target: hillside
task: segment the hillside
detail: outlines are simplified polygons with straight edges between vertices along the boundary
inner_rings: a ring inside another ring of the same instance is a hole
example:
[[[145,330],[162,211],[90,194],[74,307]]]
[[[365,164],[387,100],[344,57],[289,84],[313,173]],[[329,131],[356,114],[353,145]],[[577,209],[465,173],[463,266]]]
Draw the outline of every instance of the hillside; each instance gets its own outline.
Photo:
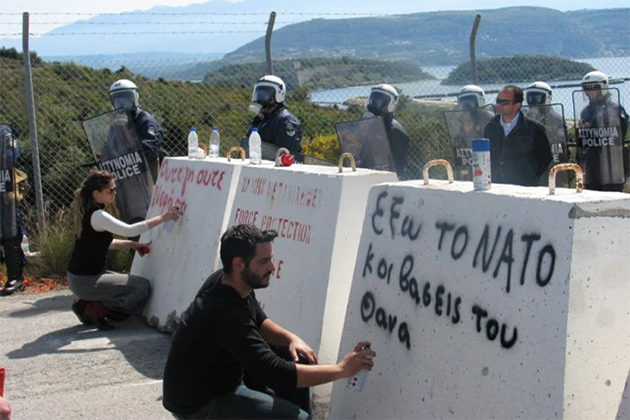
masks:
[[[391,60],[403,60],[421,65],[452,65],[461,63],[469,59],[469,38],[475,14],[479,13],[482,17],[477,37],[476,50],[478,59],[517,55],[545,55],[569,58],[630,55],[630,8],[562,12],[552,9],[533,7],[514,7],[490,10],[436,12],[391,16],[330,20],[317,19],[284,27],[274,32],[272,49],[274,58],[318,57],[323,56],[344,56]],[[231,63],[264,59],[264,45],[262,36],[226,55],[222,62]]]
[[[289,90],[299,86],[320,89],[329,89],[341,87],[386,82],[390,83],[434,79],[434,77],[424,72],[417,66],[405,63],[395,63],[372,60],[365,60],[344,58],[285,60],[274,62],[274,73],[284,80]],[[228,65],[206,74],[203,80],[207,83],[216,84],[248,85],[265,74],[265,62]]]

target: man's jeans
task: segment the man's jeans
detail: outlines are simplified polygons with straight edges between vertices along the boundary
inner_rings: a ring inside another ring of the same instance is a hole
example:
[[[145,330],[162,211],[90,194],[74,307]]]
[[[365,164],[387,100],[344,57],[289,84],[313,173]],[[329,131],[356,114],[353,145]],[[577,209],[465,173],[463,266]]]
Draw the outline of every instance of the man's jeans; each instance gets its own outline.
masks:
[[[182,420],[199,419],[291,419],[308,420],[312,417],[297,405],[285,399],[262,392],[250,389],[241,382],[234,392],[225,394],[218,397],[211,401],[205,406],[195,413],[188,415],[173,414],[175,418]]]

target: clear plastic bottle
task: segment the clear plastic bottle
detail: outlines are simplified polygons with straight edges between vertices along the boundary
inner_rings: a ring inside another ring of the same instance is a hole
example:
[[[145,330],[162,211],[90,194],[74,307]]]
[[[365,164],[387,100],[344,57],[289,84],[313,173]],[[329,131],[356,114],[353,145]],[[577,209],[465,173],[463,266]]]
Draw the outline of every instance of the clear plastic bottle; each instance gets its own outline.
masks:
[[[219,131],[217,127],[213,127],[213,130],[210,136],[209,149],[209,155],[207,155],[211,158],[214,158],[219,157],[220,140],[220,136]]]
[[[191,159],[196,159],[197,155],[198,145],[198,136],[196,132],[196,131],[195,127],[191,128],[188,137],[188,158]]]
[[[253,128],[249,137],[249,146],[250,164],[257,165],[261,164],[261,159],[262,161],[261,154],[262,156],[261,147],[261,139],[257,128]]]

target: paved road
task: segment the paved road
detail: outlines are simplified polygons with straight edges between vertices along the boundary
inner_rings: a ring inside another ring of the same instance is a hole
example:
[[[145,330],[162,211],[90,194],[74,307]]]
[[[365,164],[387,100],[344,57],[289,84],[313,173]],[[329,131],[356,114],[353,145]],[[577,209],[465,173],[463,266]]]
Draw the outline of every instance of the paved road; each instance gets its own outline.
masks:
[[[14,420],[53,420],[170,419],[174,418],[162,406],[162,375],[171,336],[163,334],[135,319],[118,323],[115,330],[103,332],[91,327],[81,325],[70,309],[73,298],[69,290],[59,290],[41,294],[0,297],[0,366],[6,367],[5,397],[11,401]]]

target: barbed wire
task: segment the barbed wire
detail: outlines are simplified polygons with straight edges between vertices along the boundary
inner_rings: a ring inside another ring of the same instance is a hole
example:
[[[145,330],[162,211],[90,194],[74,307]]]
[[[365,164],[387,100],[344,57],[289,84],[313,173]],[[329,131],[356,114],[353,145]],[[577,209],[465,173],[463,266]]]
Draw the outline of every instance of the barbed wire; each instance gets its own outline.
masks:
[[[61,12],[43,12],[29,13],[30,16],[53,16],[57,15],[62,16],[115,16],[128,15],[149,16],[153,15],[160,16],[169,16],[190,15],[199,16],[206,15],[229,16],[268,16],[270,12],[241,12],[237,13],[223,12],[170,12],[172,13],[132,11],[134,12],[104,13]],[[396,16],[402,14],[357,13],[355,12],[323,12],[319,13],[313,12],[277,12],[275,14],[305,16]],[[23,13],[10,13],[0,12],[0,16],[8,15],[13,16],[18,15],[22,17]]]
[[[109,25],[115,26],[126,25],[158,24],[161,25],[184,25],[203,24],[226,25],[267,25],[269,21],[259,22],[231,22],[209,21],[187,21],[175,22],[153,21],[123,22],[98,22],[76,21],[60,22],[54,21],[56,22],[30,22],[30,26],[55,25],[102,25],[100,26]],[[22,22],[8,22],[2,24],[15,25],[22,25]],[[301,21],[297,21],[293,22],[282,22],[282,24],[288,24],[301,23]]]
[[[164,31],[129,32],[78,32],[56,33],[35,33],[29,32],[29,36],[47,36],[45,37],[54,36],[101,35],[172,35],[195,34],[227,34],[250,33],[261,33],[265,32],[261,30],[259,31],[174,31],[170,32]],[[20,36],[23,34],[21,33],[0,33],[0,36]]]

